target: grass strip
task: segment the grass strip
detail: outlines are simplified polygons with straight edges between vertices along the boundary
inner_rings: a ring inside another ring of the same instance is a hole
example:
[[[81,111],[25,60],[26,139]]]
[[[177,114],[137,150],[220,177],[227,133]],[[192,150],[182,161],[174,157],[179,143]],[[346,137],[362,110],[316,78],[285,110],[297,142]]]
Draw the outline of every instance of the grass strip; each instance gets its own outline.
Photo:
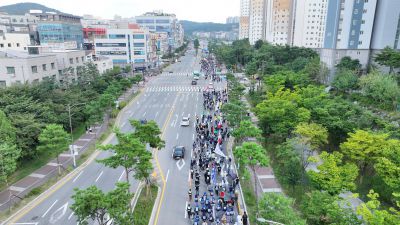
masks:
[[[158,187],[154,185],[152,185],[149,189],[148,195],[146,192],[146,187],[143,187],[134,210],[134,219],[135,225],[148,225],[152,212],[155,201],[157,197]]]

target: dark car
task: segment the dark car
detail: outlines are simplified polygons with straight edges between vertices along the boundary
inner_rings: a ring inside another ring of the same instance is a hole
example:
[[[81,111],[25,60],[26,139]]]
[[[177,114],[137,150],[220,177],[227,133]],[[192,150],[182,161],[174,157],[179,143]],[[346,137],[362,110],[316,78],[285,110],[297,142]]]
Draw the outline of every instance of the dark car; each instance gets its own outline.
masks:
[[[192,80],[191,83],[191,85],[197,85],[197,81],[196,80]]]
[[[175,159],[183,159],[184,157],[185,151],[185,147],[183,146],[175,146],[173,149],[172,158]]]
[[[173,73],[173,71],[169,71],[169,73]]]

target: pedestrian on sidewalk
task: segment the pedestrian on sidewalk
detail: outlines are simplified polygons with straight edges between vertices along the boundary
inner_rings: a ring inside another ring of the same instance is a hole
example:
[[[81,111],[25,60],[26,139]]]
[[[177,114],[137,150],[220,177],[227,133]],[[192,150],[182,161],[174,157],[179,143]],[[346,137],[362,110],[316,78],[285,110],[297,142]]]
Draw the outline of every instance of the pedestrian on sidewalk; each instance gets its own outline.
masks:
[[[192,192],[190,188],[188,192],[189,201],[192,201]]]
[[[242,221],[243,225],[247,225],[248,223],[248,217],[246,212],[245,210],[242,217]]]

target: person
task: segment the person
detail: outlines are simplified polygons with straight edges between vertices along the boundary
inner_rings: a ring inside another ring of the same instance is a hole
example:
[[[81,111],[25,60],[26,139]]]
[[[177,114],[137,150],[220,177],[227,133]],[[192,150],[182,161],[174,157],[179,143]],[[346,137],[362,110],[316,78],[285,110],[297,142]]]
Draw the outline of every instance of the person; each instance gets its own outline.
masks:
[[[247,225],[248,223],[248,217],[246,212],[245,210],[242,217],[242,221],[243,225]]]
[[[192,192],[190,188],[188,192],[189,200],[190,201],[192,201]]]
[[[191,206],[192,205],[188,204],[187,209],[187,213],[189,220],[191,218],[192,212]]]

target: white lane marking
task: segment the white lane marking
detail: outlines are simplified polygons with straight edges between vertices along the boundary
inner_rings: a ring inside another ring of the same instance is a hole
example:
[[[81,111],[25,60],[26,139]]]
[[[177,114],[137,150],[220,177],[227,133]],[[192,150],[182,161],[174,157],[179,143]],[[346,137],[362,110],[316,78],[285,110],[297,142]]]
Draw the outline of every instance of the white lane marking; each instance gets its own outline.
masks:
[[[176,120],[174,120],[172,121],[170,126],[173,127],[174,125],[174,121]]]
[[[179,133],[177,133],[176,137],[177,141],[179,137]]]
[[[101,171],[101,172],[97,178],[96,178],[95,182],[97,182],[103,174],[103,171]]]
[[[123,171],[122,172],[118,180],[118,181],[122,181],[120,180],[122,179],[124,174],[125,174],[125,170]]]
[[[146,113],[145,111],[143,114],[143,118],[146,114]]]
[[[189,168],[188,179],[189,184],[191,180],[191,175],[190,170]]]
[[[181,159],[177,161],[176,164],[178,168],[178,170],[180,170],[184,167],[185,163],[185,160],[183,159]],[[182,162],[181,166],[180,163],[180,162]]]
[[[42,216],[43,219],[52,208],[53,206],[54,208],[54,206],[58,201],[59,200],[55,200],[55,201],[47,210]]]
[[[73,212],[69,215],[68,220],[70,220],[74,214],[74,212]]]
[[[157,110],[155,117],[156,119],[159,113]]]
[[[12,225],[37,225],[40,223],[36,222],[34,223],[12,223]]]
[[[193,133],[192,136],[192,140],[194,140],[195,135]]]
[[[67,201],[66,203],[54,212],[52,214],[49,221],[52,224],[54,224],[64,216],[68,208],[68,204],[69,204]]]
[[[83,170],[74,178],[73,183],[80,177],[83,172]]]
[[[166,182],[167,183],[169,175],[169,168],[166,175],[165,183]]]
[[[187,200],[185,204],[184,215],[185,220],[187,217],[187,208],[188,204]]]

